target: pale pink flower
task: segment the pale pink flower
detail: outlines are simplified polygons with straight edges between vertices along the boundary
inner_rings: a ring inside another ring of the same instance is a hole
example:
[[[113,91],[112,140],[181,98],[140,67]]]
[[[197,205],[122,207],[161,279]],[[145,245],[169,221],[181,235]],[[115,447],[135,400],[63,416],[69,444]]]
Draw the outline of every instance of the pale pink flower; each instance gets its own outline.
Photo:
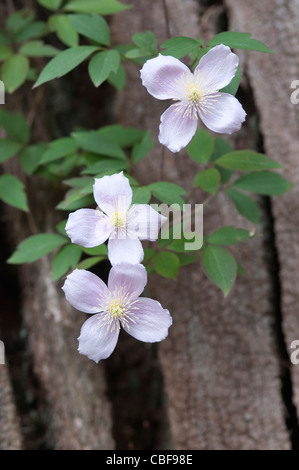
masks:
[[[93,315],[83,324],[79,338],[79,346],[78,351],[96,362],[110,356],[116,346],[121,325],[125,331],[138,340],[149,343],[158,342],[166,338],[168,330],[173,322],[168,310],[162,308],[159,302],[148,298],[140,297],[147,282],[147,273],[143,265],[139,264],[135,265],[122,263],[111,268],[108,280],[108,286],[96,275],[88,271],[75,269],[66,279],[63,288],[66,298],[71,305],[79,310]]]
[[[141,78],[143,84],[151,95],[160,100],[172,99],[177,102],[172,105],[162,114],[160,128],[159,141],[173,152],[178,152],[190,142],[196,131],[199,117],[208,128],[217,133],[230,134],[240,129],[241,125],[244,121],[246,114],[238,100],[234,96],[219,91],[229,84],[236,73],[239,61],[238,56],[231,52],[230,48],[222,44],[213,48],[202,57],[193,73],[179,60],[171,56],[164,56],[160,54],[156,58],[148,60],[141,69]]]
[[[69,215],[66,227],[66,231],[72,242],[88,248],[97,246],[103,243],[108,239],[108,256],[112,265],[123,262],[135,264],[143,261],[144,253],[140,239],[153,241],[157,240],[161,224],[166,221],[166,218],[153,209],[147,204],[137,204],[131,206],[132,198],[132,190],[128,179],[122,173],[96,178],[93,188],[94,197],[99,209],[80,209]]]

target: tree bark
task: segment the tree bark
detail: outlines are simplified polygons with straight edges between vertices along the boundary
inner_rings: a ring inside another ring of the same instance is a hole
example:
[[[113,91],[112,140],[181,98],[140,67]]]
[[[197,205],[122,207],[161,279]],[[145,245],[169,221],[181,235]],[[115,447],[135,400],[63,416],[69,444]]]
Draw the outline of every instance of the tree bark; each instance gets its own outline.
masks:
[[[267,237],[260,236],[249,243],[238,247],[235,252],[246,273],[246,277],[239,277],[230,295],[225,300],[218,289],[212,285],[202,273],[199,263],[183,268],[175,281],[169,281],[154,275],[150,281],[150,294],[170,310],[174,320],[169,336],[160,346],[159,353],[164,380],[170,426],[174,449],[290,449],[290,440],[284,420],[284,406],[281,395],[280,366],[280,355],[275,329],[279,328],[272,299],[273,289],[271,273],[266,261],[267,255]],[[167,16],[165,16],[162,1],[154,2],[149,11],[146,0],[132,2],[135,8],[132,13],[114,19],[114,29],[119,41],[130,41],[130,33],[150,29],[157,35],[159,45],[167,39],[167,24],[172,35],[203,36],[207,39],[217,32],[213,27],[213,19],[223,13],[223,9],[205,10],[204,2],[186,1],[166,1]],[[138,70],[128,67],[128,87],[117,97],[116,112],[119,123],[152,129],[152,136],[157,136],[160,116],[168,105],[151,98],[141,84]],[[136,173],[142,183],[147,184],[161,179],[162,158],[165,180],[177,182],[187,189],[192,187],[194,173],[200,169],[183,153],[174,156],[157,145],[150,154],[138,165]],[[223,195],[204,210],[204,233],[208,234],[221,226],[232,224],[250,229],[250,225],[241,220]],[[245,128],[233,139],[236,146],[242,148],[254,147],[257,143],[249,128]],[[267,230],[267,223],[263,222],[258,228],[259,234]],[[201,203],[205,195],[200,196],[194,202]]]
[[[244,54],[244,61],[254,93],[255,102],[259,113],[261,130],[263,135],[265,150],[268,156],[276,160],[285,167],[284,174],[293,183],[293,188],[282,197],[272,198],[272,204],[277,252],[279,263],[277,275],[279,276],[281,298],[279,307],[281,314],[287,350],[291,353],[290,347],[293,340],[299,339],[299,320],[297,307],[299,298],[298,288],[299,278],[299,235],[298,231],[299,217],[297,204],[299,192],[298,157],[299,139],[298,135],[299,115],[298,105],[291,103],[291,95],[294,90],[291,86],[292,82],[299,79],[299,60],[298,29],[299,25],[298,4],[295,0],[287,1],[267,0],[253,4],[245,1],[225,0],[229,10],[230,23],[233,30],[250,31],[254,37],[264,42],[274,51],[274,55],[265,55],[252,52]],[[299,367],[293,364],[291,371],[293,386],[293,398],[295,406],[299,410]]]

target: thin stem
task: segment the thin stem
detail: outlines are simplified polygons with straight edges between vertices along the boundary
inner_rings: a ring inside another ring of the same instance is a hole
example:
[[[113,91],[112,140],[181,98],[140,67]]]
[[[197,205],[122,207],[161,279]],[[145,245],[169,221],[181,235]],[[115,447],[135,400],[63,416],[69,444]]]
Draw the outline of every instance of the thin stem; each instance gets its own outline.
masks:
[[[166,3],[166,0],[162,0],[163,7],[164,11],[164,14],[166,26],[166,34],[168,39],[172,38],[171,37],[170,29],[170,25],[168,11]]]

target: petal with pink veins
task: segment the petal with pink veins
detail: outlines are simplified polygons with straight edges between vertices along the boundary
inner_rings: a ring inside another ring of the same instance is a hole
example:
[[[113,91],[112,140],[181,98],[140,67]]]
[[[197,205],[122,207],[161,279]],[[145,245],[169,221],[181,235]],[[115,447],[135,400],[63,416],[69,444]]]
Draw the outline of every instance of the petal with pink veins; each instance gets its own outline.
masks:
[[[184,116],[184,111],[179,105],[172,105],[162,114],[161,119],[159,138],[160,143],[166,146],[171,152],[179,152],[183,148],[188,145],[195,133],[197,128],[197,120],[187,115]]]
[[[141,243],[139,239],[132,239],[128,238],[124,239],[110,238],[108,242],[108,256],[111,264],[114,265],[122,263],[126,263],[137,264],[142,262],[144,256],[144,252]]]
[[[121,263],[121,264],[114,265],[110,271],[108,281],[108,287],[111,292],[117,291],[122,291],[126,294],[130,296],[131,299],[135,299],[140,296],[144,289],[147,282],[147,274],[146,270],[144,266],[140,264],[134,264]]]
[[[128,214],[128,221],[129,221],[127,229],[129,237],[132,238],[138,238],[141,240],[147,240],[154,241],[158,239],[159,233],[161,226],[167,219],[167,218],[160,214],[149,205],[147,204],[138,204],[129,209]]]
[[[167,337],[169,328],[172,324],[172,318],[170,315],[168,310],[162,308],[161,304],[157,301],[147,298],[139,298],[134,304],[134,317],[133,315],[134,322],[130,321],[128,325],[124,323],[123,327],[129,334],[140,341],[152,343],[153,342],[159,342]]]
[[[198,77],[199,82],[203,90],[207,88],[213,91],[217,91],[228,85],[236,74],[237,68],[239,63],[239,59],[237,55],[231,52],[231,48],[222,44],[213,48],[202,57],[193,74]]]
[[[98,210],[90,209],[80,209],[70,214],[65,228],[68,235],[72,242],[87,248],[98,246],[108,239],[113,229],[107,216]]]
[[[141,75],[142,84],[146,87],[149,94],[160,100],[173,99],[180,99],[181,95],[182,95],[180,87],[178,84],[182,76],[192,76],[192,74],[186,65],[179,60],[171,56],[164,56],[160,54],[156,58],[148,60],[143,66],[140,73]]]
[[[132,190],[128,179],[121,172],[110,176],[105,176],[101,178],[96,178],[93,188],[94,196],[96,202],[101,210],[110,216],[114,215],[116,211],[121,212],[125,212],[130,207],[132,199]]]
[[[91,317],[83,324],[79,338],[78,337],[79,345],[78,350],[80,354],[86,355],[88,358],[93,360],[97,363],[101,360],[110,356],[114,350],[118,340],[119,332],[119,324],[118,320],[113,326],[112,329],[106,325],[101,314],[96,314]]]
[[[65,294],[67,301],[75,308],[83,312],[93,314],[99,312],[101,309],[100,305],[101,299],[105,299],[109,295],[109,291],[105,283],[96,275],[86,270],[75,269],[70,275],[68,275],[62,288]]]
[[[213,103],[213,108],[205,112],[201,112],[200,115],[201,118],[206,127],[215,132],[218,133],[230,134],[240,129],[242,124],[245,120],[246,114],[242,106],[237,99],[233,96],[229,94],[225,93],[217,93],[217,99]]]

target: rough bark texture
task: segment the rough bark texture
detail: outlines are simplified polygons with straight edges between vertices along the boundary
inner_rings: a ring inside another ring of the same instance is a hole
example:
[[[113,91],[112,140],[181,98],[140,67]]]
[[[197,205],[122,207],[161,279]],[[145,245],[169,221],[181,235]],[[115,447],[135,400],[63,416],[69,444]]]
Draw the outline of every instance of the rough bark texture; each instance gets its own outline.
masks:
[[[264,139],[265,152],[271,157],[275,159],[285,166],[285,174],[293,185],[293,189],[282,197],[272,199],[272,203],[275,226],[276,246],[279,259],[279,274],[281,293],[281,313],[286,344],[289,350],[292,341],[299,338],[299,325],[298,306],[299,294],[298,290],[299,280],[299,217],[297,201],[299,192],[298,159],[299,139],[298,135],[299,115],[299,109],[297,105],[291,103],[291,94],[295,89],[290,87],[294,80],[298,80],[299,74],[299,56],[298,29],[299,25],[298,4],[297,0],[266,0],[253,5],[252,2],[227,0],[231,21],[230,26],[232,30],[243,31],[249,31],[258,39],[267,43],[270,48],[274,51],[276,55],[261,55],[257,53],[248,53],[244,58],[254,93],[256,105],[259,112],[261,129]],[[294,365],[292,369],[292,373],[294,400],[295,405],[299,410],[299,369]]]
[[[61,291],[61,282],[52,283],[50,257],[17,269],[9,268],[9,279],[18,274],[10,291],[4,274],[1,295],[4,299],[16,297],[17,301],[1,307],[1,327],[4,341],[9,345],[7,365],[0,365],[0,449],[40,448],[45,449],[145,449],[283,449],[298,448],[299,366],[290,368],[288,349],[292,340],[298,339],[299,321],[296,312],[298,293],[298,215],[295,210],[298,188],[298,108],[290,103],[291,81],[299,79],[297,30],[299,20],[295,0],[264,0],[260,2],[229,0],[215,2],[204,0],[129,0],[135,10],[120,13],[111,19],[113,42],[130,42],[133,33],[151,30],[157,35],[159,45],[170,36],[183,35],[208,39],[226,27],[226,19],[231,30],[249,32],[275,50],[275,55],[238,51],[244,72],[240,96],[248,115],[247,123],[258,118],[260,126],[259,133],[248,124],[231,139],[236,149],[251,148],[261,150],[261,140],[267,154],[286,166],[285,174],[294,184],[294,189],[283,197],[258,200],[263,215],[256,239],[235,248],[234,252],[247,274],[240,278],[227,298],[202,273],[200,262],[183,268],[175,282],[156,276],[151,278],[147,293],[171,311],[174,321],[168,338],[157,346],[143,344],[122,333],[116,351],[108,360],[97,365],[77,353],[77,338],[85,316],[69,307]],[[30,233],[52,231],[57,221],[52,210],[60,199],[39,178],[33,177],[29,183],[29,198],[33,218],[27,219],[21,212],[11,208],[2,212],[2,226],[6,225],[7,254]],[[114,106],[117,123],[151,129],[153,136],[157,136],[160,116],[169,104],[153,99],[141,85],[138,68],[131,66],[128,70],[128,83],[124,91],[116,95]],[[135,175],[144,185],[163,178],[190,188],[198,166],[183,152],[175,156],[157,144],[150,155],[137,165]],[[206,235],[221,226],[232,224],[246,228],[252,228],[236,212],[225,196],[219,195],[204,211],[204,231]],[[49,103],[48,115],[55,114],[51,128],[72,127],[63,112],[58,118],[54,110],[68,102],[71,123],[77,125],[74,99],[55,83],[53,87],[56,101]],[[47,138],[42,120],[45,113],[45,96],[40,94],[41,101],[34,110],[36,139]],[[102,97],[89,85],[77,87],[87,93],[92,102]],[[13,172],[23,178],[15,159],[6,164],[5,172]],[[206,195],[198,193],[193,202],[201,203]],[[80,119],[85,123],[85,108],[79,108]],[[13,109],[19,108],[20,100],[14,100]]]
[[[7,366],[1,363],[0,368],[0,405],[1,403],[0,412],[0,428],[1,432],[0,437],[0,450],[22,450],[22,441],[19,423],[17,416],[12,389],[11,388],[10,380]]]
[[[240,246],[237,251],[238,257],[246,273],[246,277],[238,279],[235,287],[227,299],[203,276],[199,264],[184,268],[174,282],[156,278],[152,279],[150,285],[151,294],[173,313],[174,323],[168,339],[161,344],[160,357],[168,402],[168,411],[174,447],[180,449],[289,449],[290,444],[284,421],[284,408],[281,397],[280,362],[275,333],[275,307],[271,298],[273,293],[272,279],[266,261],[267,249],[267,238],[262,235],[246,246]],[[116,106],[118,120],[131,126],[137,122],[157,135],[160,115],[167,105],[152,98],[141,88],[138,70],[129,69],[129,85],[124,93],[119,96]],[[185,2],[176,1],[167,2],[168,19],[171,35],[187,35],[195,37],[212,34],[213,15],[217,17],[218,11],[213,8],[211,16],[204,15],[204,31],[201,30],[200,21],[204,6],[191,1]],[[115,30],[120,41],[128,41],[130,32],[153,29],[161,44],[167,37],[166,21],[163,13],[163,2],[154,2],[150,12],[146,7],[147,1],[134,2],[134,15],[116,19]],[[180,183],[187,188],[191,185],[196,165],[188,160],[185,154],[175,156],[165,151],[164,158],[164,179]],[[208,234],[218,227],[232,223],[244,226],[244,221],[239,220],[231,206],[223,197],[204,211],[204,232]],[[160,178],[162,148],[158,145],[138,167],[137,172],[143,183],[153,182]],[[235,145],[254,145],[257,138],[244,129]],[[260,226],[258,231],[266,231],[266,226]],[[196,202],[203,200],[199,196]]]

